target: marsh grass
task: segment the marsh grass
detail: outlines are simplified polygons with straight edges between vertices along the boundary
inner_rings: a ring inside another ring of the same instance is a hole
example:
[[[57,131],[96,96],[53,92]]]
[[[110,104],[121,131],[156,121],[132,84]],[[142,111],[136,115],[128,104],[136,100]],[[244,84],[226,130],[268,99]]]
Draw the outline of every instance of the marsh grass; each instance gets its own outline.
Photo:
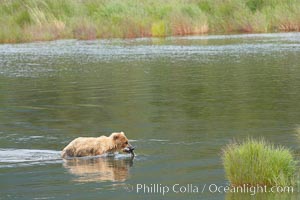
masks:
[[[121,37],[121,38],[144,37],[151,37],[149,36],[161,37],[173,35],[184,35],[214,33],[249,32],[296,31],[300,31],[300,0],[216,0],[212,1],[208,0],[143,0],[139,1],[133,0],[45,0],[0,0],[0,42],[19,42],[39,40],[52,40],[62,38],[70,38],[87,39]]]
[[[258,140],[250,139],[250,138],[245,141],[241,143],[235,142],[226,146],[223,150],[223,164],[225,169],[226,175],[232,186],[240,186],[244,184],[252,185],[273,186],[290,186],[295,184],[296,162],[293,156],[291,151],[281,146],[277,147],[267,142],[263,139]]]

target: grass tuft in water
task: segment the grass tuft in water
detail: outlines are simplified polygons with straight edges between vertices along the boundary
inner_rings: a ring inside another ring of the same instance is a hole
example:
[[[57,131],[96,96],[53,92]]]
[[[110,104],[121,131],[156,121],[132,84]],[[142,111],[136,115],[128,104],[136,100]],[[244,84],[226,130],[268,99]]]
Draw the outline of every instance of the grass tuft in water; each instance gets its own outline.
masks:
[[[290,150],[286,148],[282,147],[275,147],[274,145],[267,142],[263,139],[257,140],[249,138],[245,141],[241,143],[235,142],[226,146],[223,150],[223,164],[225,169],[226,175],[232,186],[240,186],[246,184],[250,185],[275,186],[289,186],[295,184],[295,178],[296,166],[297,164]]]

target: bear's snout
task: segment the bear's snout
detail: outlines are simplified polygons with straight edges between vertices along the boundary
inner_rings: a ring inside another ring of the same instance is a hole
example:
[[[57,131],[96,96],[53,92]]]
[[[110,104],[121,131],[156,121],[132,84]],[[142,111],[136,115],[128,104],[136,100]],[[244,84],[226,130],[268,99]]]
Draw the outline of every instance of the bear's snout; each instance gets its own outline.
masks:
[[[133,146],[129,144],[129,145],[122,150],[127,153],[132,153],[135,148],[134,146],[133,148]]]

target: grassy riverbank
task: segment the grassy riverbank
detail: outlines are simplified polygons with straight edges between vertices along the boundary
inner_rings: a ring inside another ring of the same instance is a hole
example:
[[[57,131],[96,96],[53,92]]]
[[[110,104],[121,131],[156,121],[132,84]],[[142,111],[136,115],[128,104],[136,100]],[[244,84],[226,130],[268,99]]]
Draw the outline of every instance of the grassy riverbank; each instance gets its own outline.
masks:
[[[0,42],[5,43],[24,42],[40,40],[50,40],[68,38],[87,39],[121,37],[122,38],[145,37],[157,37],[175,35],[185,35],[215,33],[252,32],[295,31],[300,31],[300,0],[216,0],[212,1],[208,0],[136,0],[42,0],[0,0]]]

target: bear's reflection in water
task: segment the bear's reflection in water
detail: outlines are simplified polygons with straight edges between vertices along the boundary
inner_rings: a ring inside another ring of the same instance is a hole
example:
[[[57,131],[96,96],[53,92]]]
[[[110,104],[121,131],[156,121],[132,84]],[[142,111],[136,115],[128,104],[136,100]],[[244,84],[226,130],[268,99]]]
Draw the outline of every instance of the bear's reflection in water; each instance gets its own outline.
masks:
[[[84,158],[75,158],[67,160],[63,164],[66,169],[72,174],[76,175],[75,181],[80,182],[89,182],[118,181],[122,182],[128,179],[129,173],[129,168],[133,165],[133,161],[131,158],[117,159],[113,157],[101,157],[99,158],[94,158],[88,159]]]

